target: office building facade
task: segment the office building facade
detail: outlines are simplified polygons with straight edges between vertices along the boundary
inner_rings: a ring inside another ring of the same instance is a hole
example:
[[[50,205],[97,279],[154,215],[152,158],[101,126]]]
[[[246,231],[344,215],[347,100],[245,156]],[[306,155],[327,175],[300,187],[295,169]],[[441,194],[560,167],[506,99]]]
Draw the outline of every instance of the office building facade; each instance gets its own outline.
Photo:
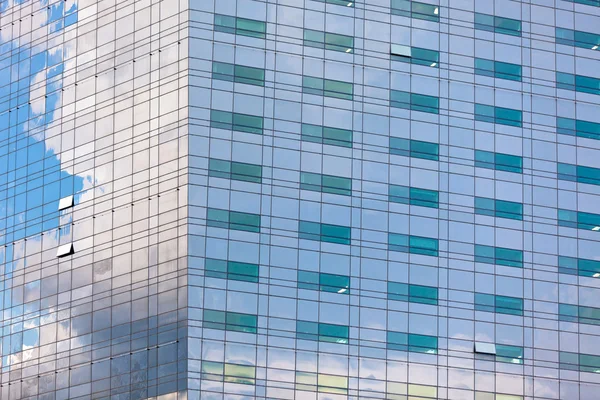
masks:
[[[591,400],[599,398],[600,346],[600,120],[600,3],[596,0],[128,0],[0,0],[0,238],[2,309],[0,399],[312,399]]]

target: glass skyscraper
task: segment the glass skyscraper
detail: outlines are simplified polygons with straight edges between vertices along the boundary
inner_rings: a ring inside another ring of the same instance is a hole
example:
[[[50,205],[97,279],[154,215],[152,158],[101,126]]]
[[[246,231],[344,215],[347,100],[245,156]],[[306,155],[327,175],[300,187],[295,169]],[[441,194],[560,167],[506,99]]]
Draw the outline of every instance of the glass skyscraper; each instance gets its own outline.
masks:
[[[430,400],[599,400],[600,391],[600,0],[0,0],[0,400],[141,399]]]

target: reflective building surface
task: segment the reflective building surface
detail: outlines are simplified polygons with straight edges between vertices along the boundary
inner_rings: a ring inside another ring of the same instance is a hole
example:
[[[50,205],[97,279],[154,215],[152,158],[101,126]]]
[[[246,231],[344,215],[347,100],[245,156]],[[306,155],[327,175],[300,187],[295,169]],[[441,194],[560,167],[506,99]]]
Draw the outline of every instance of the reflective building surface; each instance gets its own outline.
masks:
[[[600,0],[0,0],[0,267],[1,351],[0,399],[143,399],[428,400],[598,400],[600,389]]]

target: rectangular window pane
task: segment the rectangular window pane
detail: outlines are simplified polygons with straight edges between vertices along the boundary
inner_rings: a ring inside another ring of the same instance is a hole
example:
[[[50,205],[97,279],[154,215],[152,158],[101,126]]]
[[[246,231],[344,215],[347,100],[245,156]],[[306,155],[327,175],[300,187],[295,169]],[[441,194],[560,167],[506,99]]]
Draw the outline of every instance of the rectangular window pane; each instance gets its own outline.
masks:
[[[259,266],[255,264],[213,259],[206,259],[205,264],[205,275],[208,277],[227,279],[241,281],[257,283],[259,275]]]
[[[519,220],[523,220],[523,205],[519,203],[487,198],[475,197],[475,212],[476,214],[492,216],[500,218],[505,218]]]
[[[522,127],[522,112],[519,110],[492,106],[481,104],[475,104],[475,120],[480,121],[500,124],[518,127]]]
[[[248,19],[230,16],[215,14],[214,19],[215,31],[236,34],[264,39],[266,36],[266,22]]]
[[[479,293],[475,293],[475,309],[479,311],[483,311],[514,315],[523,316],[523,299],[513,297],[494,295]]]
[[[390,106],[397,108],[408,109],[413,111],[417,111],[429,113],[439,114],[439,98],[437,97],[426,95],[394,90],[390,90]]]
[[[303,239],[320,241],[334,243],[349,245],[351,238],[351,231],[350,227],[318,223],[306,221],[299,221],[299,238]]]
[[[392,14],[435,22],[439,22],[439,6],[430,4],[407,0],[391,0]]]
[[[575,75],[567,73],[557,71],[556,76],[557,88],[576,91],[591,94],[600,95],[600,79],[581,75]]]
[[[435,143],[402,138],[390,137],[389,144],[391,154],[426,159],[435,161],[439,161],[439,144]]]
[[[577,165],[558,163],[557,166],[557,170],[558,178],[563,180],[574,181],[580,183],[590,184],[595,185],[600,185],[600,169],[596,168]]]
[[[225,160],[209,159],[209,176],[256,183],[261,183],[262,179],[262,166],[258,165],[243,163],[233,162]]]
[[[475,73],[479,75],[489,76],[501,79],[504,79],[516,81],[521,81],[522,77],[522,67],[517,64],[512,64],[498,61],[475,58]]]
[[[257,325],[257,315],[245,314],[226,311],[222,311],[203,309],[203,326],[207,328],[232,331],[251,333],[256,333]]]
[[[216,110],[211,110],[211,127],[215,128],[232,130],[242,132],[257,134],[263,134],[263,126],[264,122],[262,117]]]
[[[411,236],[402,234],[388,233],[388,245],[390,251],[407,252],[415,254],[420,254],[438,257],[439,242],[438,239],[415,236]]]
[[[259,233],[260,231],[260,222],[261,218],[259,214],[254,214],[209,208],[207,211],[207,226],[216,227],[227,229],[238,230]]]
[[[475,13],[475,29],[476,29],[515,36],[521,36],[521,21],[513,19],[490,15],[487,14]]]
[[[321,192],[326,193],[350,196],[352,192],[352,179],[340,177],[305,172],[301,172],[301,180],[300,185],[301,189]]]
[[[351,83],[340,81],[304,76],[303,79],[303,93],[311,94],[342,99],[349,100],[353,100],[353,84]]]
[[[475,150],[475,166],[481,168],[494,169],[509,172],[522,173],[522,157],[507,154],[488,152],[489,151]]]
[[[313,322],[307,321],[296,321],[296,334],[298,339],[319,341],[343,344],[348,344],[349,336],[349,326]]]

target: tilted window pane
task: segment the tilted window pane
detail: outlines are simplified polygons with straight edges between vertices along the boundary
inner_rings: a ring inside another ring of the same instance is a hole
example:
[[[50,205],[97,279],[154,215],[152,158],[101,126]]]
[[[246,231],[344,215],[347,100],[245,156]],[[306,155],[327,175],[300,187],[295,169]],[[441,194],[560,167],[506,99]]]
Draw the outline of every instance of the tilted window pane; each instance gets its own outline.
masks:
[[[556,87],[562,89],[570,90],[597,95],[600,95],[600,78],[598,78],[580,75],[576,75],[557,71],[556,74]]]
[[[326,292],[342,294],[349,294],[350,279],[348,276],[324,273],[305,271],[298,270],[298,287],[303,289],[318,290]]]
[[[578,47],[586,49],[597,50],[600,45],[600,34],[591,33],[582,31],[579,31],[557,27],[555,33],[556,39],[556,43],[565,45]]]
[[[317,31],[314,30],[304,29],[304,46],[313,47],[349,53],[353,52],[354,46],[354,37],[334,33]]]
[[[560,226],[562,226],[580,229],[591,230],[596,232],[600,232],[600,214],[596,214],[566,210],[558,209],[558,222]]]
[[[242,132],[257,134],[263,134],[263,119],[262,117],[216,110],[211,110],[211,127],[215,128],[232,130]]]
[[[421,19],[439,23],[439,6],[430,4],[407,0],[391,0],[392,14]]]
[[[516,81],[521,81],[522,77],[522,68],[520,65],[491,60],[475,58],[475,74],[481,75]]]
[[[326,193],[350,196],[352,192],[352,179],[340,177],[305,172],[301,172],[301,180],[300,185],[301,189],[321,192]]]
[[[231,261],[212,259],[206,259],[205,264],[205,275],[210,277],[257,283],[259,275],[259,266],[255,264],[246,263]]]
[[[584,277],[599,278],[600,276],[600,261],[587,259],[569,257],[563,256],[559,256],[558,265],[559,263],[559,272],[564,274],[577,275]]]
[[[523,299],[512,297],[479,293],[475,293],[475,309],[479,311],[483,311],[514,315],[523,316]]]
[[[390,137],[389,141],[390,153],[397,155],[426,159],[435,161],[439,161],[439,145],[440,144],[409,139]]]
[[[439,99],[438,97],[402,91],[392,90],[390,92],[390,106],[397,108],[408,109],[413,111],[417,111],[429,113],[439,114]]]
[[[352,147],[352,140],[353,134],[351,130],[307,124],[302,124],[302,140],[307,141],[343,147]]]
[[[203,312],[203,326],[207,328],[232,331],[251,333],[256,333],[257,325],[257,316],[255,315],[238,313],[233,312],[204,309]]]
[[[349,334],[349,326],[313,322],[307,321],[296,321],[296,334],[298,339],[310,340],[344,344],[348,344]]]
[[[411,236],[402,234],[388,233],[388,245],[390,251],[407,252],[415,254],[420,254],[438,257],[439,242],[438,239],[415,236]]]
[[[238,230],[258,233],[260,230],[260,215],[210,208],[207,211],[207,226],[216,227],[227,229]]]
[[[388,282],[388,300],[404,301],[433,305],[437,305],[438,299],[438,287],[433,287],[395,282]]]
[[[404,54],[398,54],[392,51],[391,59],[394,61],[408,62],[413,64],[434,67],[439,67],[439,53],[438,51],[416,47],[400,46],[399,50]],[[401,50],[405,48],[405,50]]]
[[[594,185],[600,185],[600,169],[586,166],[568,164],[558,163],[557,168],[557,173],[559,179]]]
[[[561,321],[574,322],[584,324],[596,325],[600,325],[600,308],[591,307],[587,306],[582,306],[567,304],[559,304],[559,318]]]
[[[566,1],[581,4],[593,6],[600,7],[600,0],[564,0]]]
[[[326,79],[304,76],[303,79],[303,93],[311,94],[342,99],[349,100],[353,100],[353,84],[346,82]]]
[[[262,38],[266,38],[266,22],[248,19],[230,16],[215,14],[214,19],[215,31],[242,35],[251,37]]]
[[[235,383],[240,384],[255,385],[256,367],[252,366],[244,365],[240,365],[228,363],[225,363],[224,368],[225,382]]]
[[[389,187],[389,201],[404,204],[408,204],[432,208],[439,208],[439,192],[431,190],[416,188],[411,188],[403,186],[391,185]]]
[[[571,119],[567,118],[557,117],[557,133],[574,136],[598,140],[600,140],[600,123],[588,121]]]
[[[523,205],[519,203],[487,198],[475,197],[475,214],[494,216],[500,218],[505,218],[519,220],[523,220]]]
[[[437,354],[438,344],[438,338],[434,336],[414,334],[410,334],[401,332],[387,331],[387,348],[391,350],[417,352],[431,354]]]
[[[523,364],[524,351],[523,347],[496,344],[496,361],[502,362],[506,362],[514,364]]]
[[[488,152],[489,151],[475,150],[475,166],[481,168],[494,169],[509,172],[522,173],[522,157],[507,154]]]
[[[596,355],[565,352],[561,351],[559,354],[560,368],[570,370],[593,373],[598,373],[600,370],[600,356]]]
[[[233,162],[225,160],[211,159],[209,161],[209,176],[256,183],[261,183],[262,179],[262,166],[244,163]]]
[[[500,124],[518,127],[522,127],[522,112],[518,110],[500,107],[496,107],[482,104],[475,104],[475,120],[480,121]]]
[[[513,19],[490,15],[487,14],[475,13],[475,29],[476,29],[515,36],[521,36],[521,21]]]
[[[299,221],[299,238],[302,239],[314,240],[333,243],[350,245],[351,233],[351,228],[349,227],[334,225],[305,221]]]
[[[523,253],[521,250],[517,250],[499,247],[480,245],[475,245],[475,261],[484,263],[516,267],[523,268]]]
[[[347,7],[354,7],[354,0],[313,0],[315,1],[322,2],[335,5],[339,5]]]

